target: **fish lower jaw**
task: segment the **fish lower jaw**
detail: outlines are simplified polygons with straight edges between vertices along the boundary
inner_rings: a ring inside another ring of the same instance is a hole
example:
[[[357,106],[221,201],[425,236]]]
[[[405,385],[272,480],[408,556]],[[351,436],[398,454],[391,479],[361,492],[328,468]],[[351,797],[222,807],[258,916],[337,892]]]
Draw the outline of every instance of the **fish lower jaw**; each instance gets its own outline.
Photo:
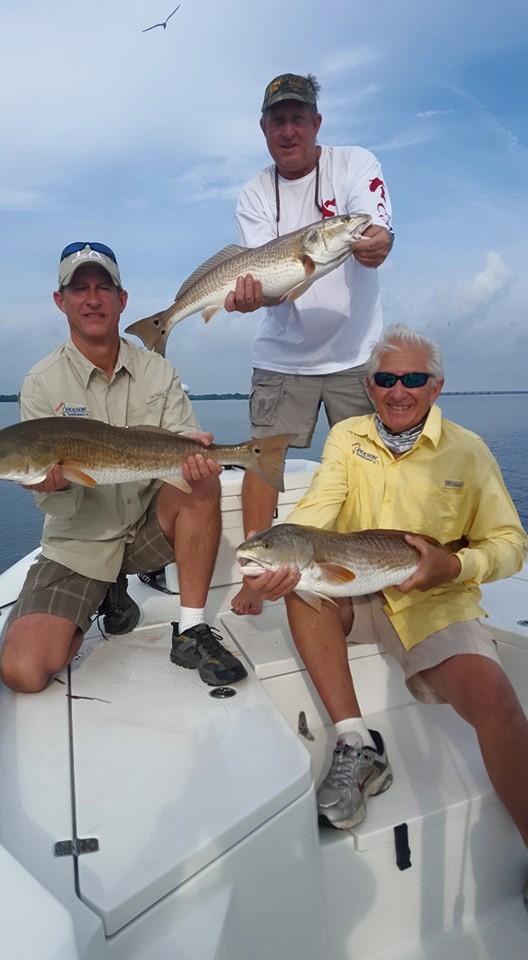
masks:
[[[242,558],[237,558],[240,571],[245,578],[247,576],[252,577],[256,577],[261,575],[271,569],[269,566],[252,561],[247,561]]]

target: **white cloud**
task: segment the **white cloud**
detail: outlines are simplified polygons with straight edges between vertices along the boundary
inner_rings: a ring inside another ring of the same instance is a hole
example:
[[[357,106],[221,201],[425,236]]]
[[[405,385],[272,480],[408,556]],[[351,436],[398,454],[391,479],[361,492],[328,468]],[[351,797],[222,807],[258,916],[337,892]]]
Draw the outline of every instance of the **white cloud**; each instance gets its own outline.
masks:
[[[454,112],[451,110],[435,110],[429,109],[429,110],[416,113],[415,116],[416,119],[425,119],[427,120],[439,118],[452,114]]]
[[[484,269],[475,275],[468,283],[463,286],[455,297],[458,307],[458,311],[462,316],[484,310],[498,299],[505,296],[515,280],[515,275],[498,253],[491,251],[486,254],[486,263]]]

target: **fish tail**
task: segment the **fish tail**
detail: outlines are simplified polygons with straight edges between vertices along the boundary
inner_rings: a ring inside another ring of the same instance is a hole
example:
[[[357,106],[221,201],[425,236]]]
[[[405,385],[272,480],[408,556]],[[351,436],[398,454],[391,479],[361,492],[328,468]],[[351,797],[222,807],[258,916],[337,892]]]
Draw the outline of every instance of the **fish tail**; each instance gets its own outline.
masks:
[[[165,356],[166,343],[168,334],[167,327],[168,316],[169,311],[165,310],[145,318],[141,319],[126,327],[125,333],[132,334],[140,338],[146,348],[163,356]]]
[[[282,434],[251,441],[250,446],[251,455],[247,468],[277,490],[284,491],[284,469],[286,452],[290,443],[293,438],[294,434]]]

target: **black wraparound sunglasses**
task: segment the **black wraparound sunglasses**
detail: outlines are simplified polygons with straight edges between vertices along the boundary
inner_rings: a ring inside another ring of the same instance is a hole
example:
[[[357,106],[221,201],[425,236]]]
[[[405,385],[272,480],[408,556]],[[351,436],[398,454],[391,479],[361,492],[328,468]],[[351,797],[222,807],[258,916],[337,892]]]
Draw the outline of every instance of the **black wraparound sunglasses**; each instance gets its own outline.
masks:
[[[411,372],[400,375],[384,372],[378,372],[374,374],[373,379],[376,385],[383,388],[392,388],[399,379],[406,388],[411,389],[422,387],[426,384],[429,378],[433,378],[433,374],[420,372]]]

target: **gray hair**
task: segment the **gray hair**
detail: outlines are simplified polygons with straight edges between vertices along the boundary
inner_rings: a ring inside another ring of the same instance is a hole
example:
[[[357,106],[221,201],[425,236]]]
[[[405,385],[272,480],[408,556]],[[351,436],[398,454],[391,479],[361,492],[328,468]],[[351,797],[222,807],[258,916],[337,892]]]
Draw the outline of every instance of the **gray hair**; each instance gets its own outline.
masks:
[[[396,351],[406,347],[426,349],[428,355],[427,370],[423,371],[432,374],[435,379],[442,379],[444,375],[442,353],[438,344],[420,333],[407,327],[403,324],[395,324],[384,330],[381,337],[374,346],[368,362],[368,377],[370,378],[380,370],[381,356],[390,351]]]
[[[306,75],[306,79],[309,83],[314,91],[315,99],[315,105],[311,107],[311,111],[315,119],[318,112],[318,98],[321,88],[320,82],[317,79],[314,74],[310,73]]]

